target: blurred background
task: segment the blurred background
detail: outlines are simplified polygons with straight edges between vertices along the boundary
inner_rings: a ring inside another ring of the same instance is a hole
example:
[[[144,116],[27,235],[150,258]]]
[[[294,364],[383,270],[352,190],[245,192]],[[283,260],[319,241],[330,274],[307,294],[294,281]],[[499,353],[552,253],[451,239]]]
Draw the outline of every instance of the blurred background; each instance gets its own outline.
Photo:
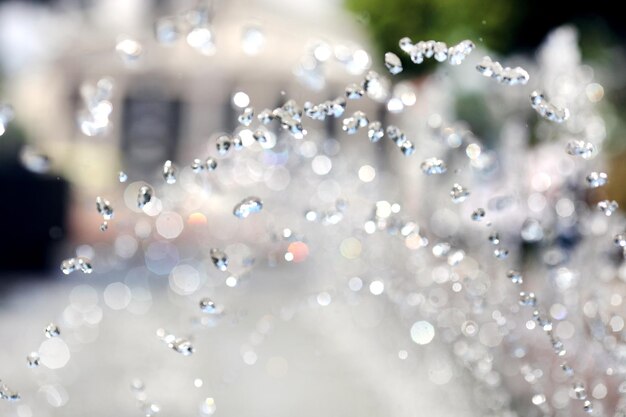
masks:
[[[587,232],[579,229],[586,211],[578,206],[609,197],[626,205],[626,142],[622,137],[626,117],[625,28],[617,2],[438,0],[322,0],[311,2],[280,0],[45,0],[37,1],[0,1],[0,180],[3,200],[0,210],[0,381],[21,392],[21,402],[0,401],[0,415],[23,417],[91,415],[229,415],[259,413],[317,415],[411,415],[428,410],[428,414],[569,415],[569,399],[551,378],[542,387],[514,382],[524,368],[501,367],[497,379],[491,370],[513,350],[520,361],[544,363],[545,350],[521,355],[506,332],[495,337],[486,323],[474,361],[454,359],[472,314],[497,317],[475,306],[506,304],[511,291],[498,288],[495,298],[478,289],[471,295],[483,301],[456,301],[438,265],[419,253],[422,241],[389,242],[390,236],[371,237],[366,223],[374,211],[378,229],[393,230],[392,218],[400,211],[432,234],[431,244],[446,238],[456,247],[471,247],[469,214],[477,205],[459,209],[449,205],[449,181],[426,183],[417,167],[420,161],[437,153],[461,164],[457,148],[472,142],[480,148],[467,170],[449,168],[472,188],[476,203],[494,211],[492,221],[514,236],[507,244],[525,266],[540,268],[530,260],[557,247],[568,255]],[[404,69],[381,96],[348,101],[345,117],[360,109],[372,120],[399,125],[416,144],[416,158],[409,163],[390,141],[373,144],[343,132],[340,119],[307,120],[305,138],[293,139],[275,122],[267,126],[268,143],[261,145],[251,138],[255,128],[242,125],[237,118],[250,105],[256,113],[281,106],[289,99],[317,103],[343,96],[346,85],[360,82],[370,69],[385,75],[383,55],[390,51],[401,57]],[[506,89],[482,77],[473,69],[483,54],[529,71],[532,85],[572,111],[574,121],[558,132],[528,106],[528,90]],[[452,68],[433,61],[415,66],[397,44],[406,35],[415,41],[433,39],[452,45],[469,38],[477,47],[467,65]],[[555,150],[564,140],[582,135],[604,152],[589,166],[607,171],[612,181],[602,190],[578,190],[571,180],[584,174]],[[154,334],[161,327],[192,339],[198,350],[190,359],[171,352]],[[244,222],[232,216],[232,206],[251,194],[263,198],[265,210]],[[58,267],[63,259],[81,255],[93,260],[94,274],[64,276]],[[476,282],[501,269],[477,255],[463,268]],[[207,249],[218,246],[230,256],[231,267],[224,273],[213,268]],[[216,146],[220,134],[242,138],[244,150],[221,155]],[[99,195],[110,201],[116,212],[103,232],[95,201]],[[201,296],[211,296],[225,313],[203,317],[196,305]],[[144,183],[152,186],[157,197],[147,209],[137,208],[137,191]],[[417,319],[436,324],[435,339],[408,330]],[[52,320],[62,328],[62,341],[51,346],[42,329]],[[168,186],[161,178],[166,159],[177,165],[177,184]],[[214,157],[219,167],[213,172],[194,172],[192,161]],[[616,391],[599,395],[609,415],[619,402]],[[32,351],[41,351],[44,365],[28,370],[25,358]],[[147,388],[132,391],[129,384],[139,377]],[[598,363],[587,359],[584,372],[591,376]],[[570,326],[586,326],[583,315]],[[601,382],[606,391],[619,383]],[[607,286],[606,291],[620,293],[624,289]]]
[[[193,2],[175,1],[100,2],[50,1],[1,1],[0,57],[0,90],[3,100],[18,109],[15,120],[6,126],[1,145],[2,173],[9,195],[33,199],[20,206],[6,205],[3,228],[9,237],[4,243],[2,269],[44,270],[52,264],[50,251],[59,242],[87,232],[79,229],[82,222],[68,214],[88,189],[109,184],[112,174],[123,167],[138,178],[154,172],[165,159],[191,159],[211,132],[234,129],[240,109],[231,99],[240,90],[269,107],[281,102],[281,92],[307,87],[320,96],[331,95],[348,76],[382,64],[377,58],[389,50],[401,56],[405,69],[399,77],[413,83],[434,72],[434,61],[414,66],[398,46],[399,38],[434,39],[452,43],[459,39],[472,39],[482,48],[496,54],[530,56],[553,28],[568,24],[578,31],[578,44],[584,61],[592,65],[597,74],[608,73],[602,111],[611,125],[605,145],[609,147],[613,170],[620,172],[624,144],[621,138],[625,81],[619,70],[624,64],[624,30],[614,1],[580,5],[565,2],[475,2],[395,0],[383,6],[374,0],[325,1],[315,5],[298,7],[280,2],[200,2],[215,38],[208,42],[214,46],[199,53],[187,41],[175,42],[180,35],[161,33],[173,39],[155,39],[155,23],[160,18],[173,16],[193,7]],[[80,89],[106,75],[115,78],[114,113],[104,136],[86,142],[77,120],[82,104]],[[365,50],[373,56],[359,55],[347,73],[306,68],[294,76],[294,68],[314,42],[343,43],[347,53]],[[461,92],[452,104],[459,119],[468,121],[477,135],[496,142],[497,121],[490,117],[479,94]],[[147,52],[139,64],[126,61],[110,49],[124,36],[140,41]],[[44,176],[21,164],[17,155],[29,145],[48,158]],[[26,231],[11,221],[19,211],[28,217],[31,225]],[[23,181],[41,184],[32,195],[22,195]],[[624,202],[620,184],[612,181],[612,196]],[[34,199],[45,200],[47,209],[41,213]],[[147,120],[160,122],[146,128]],[[25,207],[38,211],[28,216]]]

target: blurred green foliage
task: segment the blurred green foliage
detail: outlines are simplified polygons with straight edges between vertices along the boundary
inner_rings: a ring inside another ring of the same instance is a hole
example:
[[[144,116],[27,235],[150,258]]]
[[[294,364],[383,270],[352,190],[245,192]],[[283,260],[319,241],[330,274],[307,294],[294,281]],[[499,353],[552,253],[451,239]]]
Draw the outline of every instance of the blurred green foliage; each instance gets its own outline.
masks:
[[[490,49],[501,52],[508,51],[513,38],[512,28],[517,27],[520,20],[520,8],[524,8],[523,2],[513,1],[455,0],[345,0],[346,6],[358,16],[366,25],[373,42],[380,53],[388,51],[394,52],[403,59],[406,75],[416,74],[429,69],[429,65],[408,65],[409,57],[398,46],[399,39],[408,35],[414,42],[421,40],[433,40],[446,42],[450,46],[467,38],[479,43],[483,43]]]

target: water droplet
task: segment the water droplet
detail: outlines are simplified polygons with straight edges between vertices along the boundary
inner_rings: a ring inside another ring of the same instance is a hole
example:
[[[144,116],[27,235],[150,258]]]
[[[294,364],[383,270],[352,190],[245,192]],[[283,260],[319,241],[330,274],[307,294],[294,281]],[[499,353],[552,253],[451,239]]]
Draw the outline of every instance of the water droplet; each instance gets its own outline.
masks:
[[[302,139],[307,133],[301,124],[302,110],[294,100],[288,100],[283,106],[275,109],[272,113],[274,117],[280,119],[281,127],[289,132],[294,137],[297,139]]]
[[[222,135],[217,138],[216,143],[216,148],[219,155],[224,156],[229,152],[232,145],[232,141],[230,137],[227,135]]]
[[[205,167],[209,172],[213,171],[217,168],[218,164],[216,160],[213,158],[207,158],[205,162]]]
[[[446,43],[442,42],[436,42],[433,48],[433,58],[439,62],[445,62],[448,58],[449,50]]]
[[[120,183],[125,183],[128,179],[128,175],[123,171],[119,171],[118,175],[118,179]]]
[[[533,318],[536,322],[544,331],[548,332],[552,331],[553,327],[552,323],[550,319],[542,316],[539,312],[539,311],[535,310],[534,312],[533,310]]]
[[[522,275],[519,271],[513,270],[509,270],[506,275],[508,279],[510,279],[512,283],[517,284],[521,284],[523,283],[523,279]]]
[[[494,245],[498,245],[500,242],[500,238],[499,233],[494,231],[495,232],[490,233],[489,237],[488,238],[489,242]]]
[[[168,160],[164,163],[162,172],[163,176],[163,177],[167,184],[172,184],[176,183],[176,174],[177,170],[176,168],[170,160]]]
[[[201,159],[195,158],[197,159],[194,159],[191,165],[192,172],[199,173],[204,169],[204,165]]]
[[[400,149],[402,153],[406,156],[410,156],[411,155],[415,152],[415,148],[412,142],[408,140],[406,140],[400,145]]]
[[[274,115],[283,119],[288,119],[290,118],[297,122],[300,122],[302,117],[302,109],[298,105],[296,101],[292,99],[287,100],[283,106],[274,110]]]
[[[345,110],[346,105],[346,101],[343,97],[339,97],[332,101],[331,101],[329,106],[328,107],[327,114],[337,118],[342,116]]]
[[[591,188],[597,188],[606,185],[608,181],[608,176],[606,173],[602,172],[596,172],[594,171],[587,175],[586,178],[587,185]]]
[[[331,115],[331,111],[330,109],[332,105],[332,101],[328,100],[322,103],[315,105],[309,101],[305,102],[304,107],[304,111],[307,116],[315,120],[325,120],[326,116]]]
[[[593,413],[593,405],[591,401],[589,400],[585,400],[583,403],[583,409],[585,412],[590,414]]]
[[[261,129],[257,129],[253,134],[253,136],[254,140],[261,144],[264,144],[268,142],[268,140],[266,136],[267,134],[267,132]]]
[[[82,273],[86,274],[90,274],[94,271],[92,267],[91,262],[88,258],[84,257],[77,257],[76,259],[76,263],[78,268]]]
[[[208,298],[204,298],[199,301],[200,310],[204,313],[213,314],[218,312],[217,307],[213,301]]]
[[[112,219],[114,215],[114,211],[109,201],[98,196],[96,199],[96,206],[98,213],[102,216],[104,220],[110,220]]]
[[[357,120],[358,126],[359,128],[363,128],[367,126],[368,126],[369,121],[365,113],[361,111],[357,111],[355,112],[354,112],[352,117],[353,117]]]
[[[247,197],[240,202],[234,207],[233,212],[234,215],[239,218],[247,218],[251,214],[260,212],[263,208],[263,204],[260,198],[256,197]]]
[[[530,97],[531,105],[536,111],[539,115],[546,119],[557,123],[561,123],[567,120],[570,114],[568,108],[561,108],[554,105],[548,102],[543,94],[537,91],[533,91]]]
[[[384,63],[389,72],[393,75],[397,75],[403,70],[401,61],[399,57],[395,54],[391,52],[387,52],[384,56]]]
[[[99,226],[100,231],[105,232],[107,229],[108,231],[108,223],[107,221],[103,221],[100,226],[100,228]]]
[[[490,57],[486,56],[482,59],[481,63],[476,66],[477,71],[486,77],[490,77],[502,84],[509,85],[526,85],[529,79],[529,75],[527,71],[520,67],[511,68],[509,67],[503,67],[498,61],[492,61]]]
[[[624,248],[626,248],[626,234],[616,234],[614,237],[614,244],[619,247]]]
[[[308,101],[304,103],[304,114],[314,120],[325,120],[327,113],[328,106],[328,102],[319,104],[320,105],[315,105]]]
[[[455,183],[452,188],[450,192],[450,195],[452,202],[457,204],[462,202],[466,200],[470,193],[469,191],[459,184]]]
[[[60,331],[59,327],[55,324],[54,323],[50,323],[45,327],[44,331],[45,335],[47,338],[51,338],[60,336]]]
[[[160,340],[165,343],[168,347],[177,352],[185,356],[189,356],[195,352],[192,343],[188,339],[176,337],[174,334],[167,332],[165,329],[159,328],[156,333]]]
[[[482,208],[476,208],[471,214],[470,218],[475,221],[479,221],[483,219],[485,217],[486,213],[484,209]]]
[[[210,251],[210,256],[213,263],[216,268],[221,271],[226,271],[229,263],[228,257],[225,252],[221,250],[213,247]]]
[[[27,361],[28,367],[33,368],[37,368],[40,364],[40,356],[38,352],[32,352],[26,357]]]
[[[597,209],[604,213],[606,216],[610,216],[617,210],[619,206],[617,202],[616,201],[602,200],[597,203]]]
[[[503,260],[507,258],[509,254],[509,253],[508,249],[502,248],[498,248],[494,249],[494,256],[498,259]]]
[[[254,109],[251,107],[246,107],[238,118],[238,122],[242,125],[246,127],[250,125],[253,119],[254,115]]]
[[[151,187],[146,185],[144,185],[139,188],[137,200],[137,204],[138,208],[142,208],[152,200],[153,195],[153,191]]]
[[[581,382],[578,382],[574,383],[572,388],[576,399],[581,400],[585,400],[587,397],[586,390],[584,384]]]
[[[60,267],[62,272],[66,275],[68,275],[76,270],[76,262],[75,258],[69,258],[64,260],[63,260]],[[626,245],[626,240],[625,243]]]
[[[432,157],[427,159],[421,163],[420,167],[423,173],[427,175],[436,175],[445,173],[447,170],[446,164],[441,160],[434,157]]]
[[[593,155],[595,151],[594,145],[588,142],[581,140],[570,140],[566,146],[566,151],[569,155],[582,157],[584,159],[590,159]]]
[[[514,68],[505,67],[501,73],[496,75],[496,80],[501,83],[507,85],[526,85],[530,77],[527,71],[522,68],[518,66]]]
[[[232,138],[232,145],[234,149],[234,150],[238,151],[242,149],[243,149],[244,145],[243,144],[242,132],[239,132],[238,134],[233,137]]]
[[[386,129],[386,133],[389,138],[398,146],[402,146],[407,140],[406,136],[403,131],[396,126],[394,125],[389,125]]]
[[[366,115],[361,111],[356,111],[352,116],[347,118],[343,120],[342,125],[342,129],[348,134],[355,134],[359,128],[367,126],[369,122]]]
[[[270,123],[274,118],[273,112],[269,109],[265,108],[267,109],[262,110],[257,116],[257,118],[261,123],[266,125]]]
[[[464,60],[473,50],[475,46],[473,42],[469,40],[465,40],[454,46],[449,48],[448,55],[448,60],[451,65],[460,65]]]
[[[427,40],[429,41],[420,42],[423,51],[424,57],[429,59],[433,57],[434,55],[434,50],[436,43],[434,40]]]
[[[502,67],[500,63],[496,61],[495,63],[489,56],[484,56],[481,61],[476,67],[477,71],[481,74],[486,77],[494,77],[496,73],[502,72]]]
[[[412,50],[414,45],[413,44],[410,38],[406,37],[403,37],[399,42],[399,46],[401,50],[402,50],[406,53],[410,53]]]
[[[424,60],[424,56],[425,44],[422,40],[416,44],[412,45],[412,46],[408,53],[412,62],[416,64],[421,64]]]
[[[78,257],[74,258],[69,258],[62,261],[60,267],[62,271],[66,276],[76,271],[80,271],[83,273],[88,274],[92,273],[93,270],[89,259],[85,257]]]
[[[345,90],[345,94],[348,99],[360,99],[364,95],[365,91],[358,85],[354,83],[347,85]]]
[[[532,307],[536,306],[537,301],[536,298],[535,294],[532,292],[526,292],[522,291],[519,295],[519,304],[523,306],[528,306]]]
[[[369,124],[368,129],[368,137],[370,141],[374,143],[379,141],[384,135],[384,130],[383,130],[381,122],[377,121],[374,121]]]
[[[17,392],[12,390],[5,384],[0,381],[0,398],[9,402],[15,402],[21,400],[20,394]]]
[[[195,350],[192,344],[189,340],[182,338],[178,338],[171,344],[171,348],[175,351],[182,354],[184,356],[189,356],[193,354]]]
[[[566,354],[566,350],[564,346],[564,345],[560,339],[552,337],[551,339],[551,343],[553,348],[555,352],[558,356],[563,356]]]
[[[561,364],[561,368],[565,374],[566,376],[570,377],[574,375],[574,371],[573,368],[566,363]]]
[[[376,101],[381,102],[386,99],[389,94],[389,84],[387,80],[374,71],[368,71],[363,80],[362,85],[363,88],[370,98]]]

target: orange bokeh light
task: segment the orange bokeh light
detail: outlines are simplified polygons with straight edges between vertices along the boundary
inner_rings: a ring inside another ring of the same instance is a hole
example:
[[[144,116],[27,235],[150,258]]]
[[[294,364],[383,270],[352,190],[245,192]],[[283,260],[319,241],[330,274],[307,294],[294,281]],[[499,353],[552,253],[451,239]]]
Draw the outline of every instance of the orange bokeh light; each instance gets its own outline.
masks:
[[[207,223],[207,219],[205,215],[201,213],[197,212],[196,212],[189,215],[187,222],[190,225],[206,225]]]
[[[309,254],[309,248],[305,243],[300,241],[296,241],[289,244],[287,251],[293,255],[293,262],[300,262],[305,261]]]

